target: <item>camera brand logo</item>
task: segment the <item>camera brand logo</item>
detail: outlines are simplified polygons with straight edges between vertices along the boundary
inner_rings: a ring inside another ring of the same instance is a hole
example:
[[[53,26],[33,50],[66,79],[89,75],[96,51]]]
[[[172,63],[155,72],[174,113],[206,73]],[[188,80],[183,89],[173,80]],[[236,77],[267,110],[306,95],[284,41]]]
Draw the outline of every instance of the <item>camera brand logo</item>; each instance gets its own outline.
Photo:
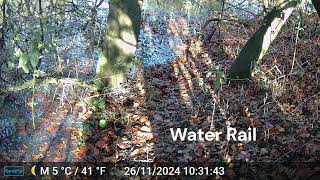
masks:
[[[24,176],[24,166],[4,166],[4,176]]]

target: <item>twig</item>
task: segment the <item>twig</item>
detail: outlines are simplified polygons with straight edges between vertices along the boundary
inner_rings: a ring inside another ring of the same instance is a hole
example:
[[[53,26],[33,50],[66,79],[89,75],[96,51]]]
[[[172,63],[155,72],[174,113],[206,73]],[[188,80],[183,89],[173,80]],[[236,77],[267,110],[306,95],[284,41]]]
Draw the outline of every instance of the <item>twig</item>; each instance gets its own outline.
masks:
[[[251,25],[249,22],[249,21],[234,19],[233,18],[227,19],[223,18],[225,19],[216,18],[214,17],[209,19],[204,23],[204,24],[201,29],[205,29],[210,23],[210,22],[214,21],[212,22],[218,22],[222,21],[229,22],[233,22],[241,24],[245,26],[246,27],[252,27],[255,25]],[[224,17],[226,16],[225,14]]]
[[[303,147],[310,143],[310,142],[314,140],[315,139],[312,139],[306,143],[301,145],[302,146],[299,146],[296,148],[286,153],[281,156],[275,161],[273,162],[277,162],[285,156]]]
[[[309,102],[310,99],[320,94],[320,92],[317,93],[313,95],[307,99],[302,103],[301,103],[291,112],[290,113],[292,114],[303,104],[307,102]]]
[[[219,39],[221,38],[221,32],[222,22],[224,21],[222,21],[224,17],[224,12],[225,4],[225,0],[220,0],[222,1],[221,4],[222,2],[221,9],[221,10],[219,18],[220,20],[218,22],[218,31],[219,29],[218,33],[219,31],[218,35]]]
[[[290,74],[292,74],[295,62],[296,57],[297,45],[299,37],[299,33],[301,24],[301,19],[298,23],[297,34],[296,32],[295,43],[294,52],[292,62],[291,71],[290,69]]]
[[[211,121],[210,130],[214,129],[213,128],[213,124],[215,112],[216,105],[216,101],[214,100],[213,106],[212,115]]]
[[[264,102],[263,107],[264,105],[263,110],[263,114],[266,114],[268,112],[268,108],[265,107],[268,97],[268,93],[266,91],[266,97],[265,95],[263,102],[264,100],[263,104]]]
[[[226,80],[233,81],[249,81],[251,84],[251,80],[248,78],[242,78],[244,79],[236,78],[227,78],[229,77],[225,78]]]
[[[243,11],[256,17],[261,16],[258,14],[256,14],[243,8],[237,6],[241,5],[241,3],[240,3],[236,5],[232,4],[228,2],[225,2],[225,4],[226,4],[233,7],[233,8],[237,9],[241,11]]]
[[[243,100],[243,96],[244,90],[243,84],[241,85],[240,98],[240,107],[242,107]]]
[[[36,78],[33,74],[32,87],[32,97],[31,101],[32,105],[31,103],[32,117],[32,124],[34,129],[36,129],[35,124],[35,100],[34,96],[35,92]]]

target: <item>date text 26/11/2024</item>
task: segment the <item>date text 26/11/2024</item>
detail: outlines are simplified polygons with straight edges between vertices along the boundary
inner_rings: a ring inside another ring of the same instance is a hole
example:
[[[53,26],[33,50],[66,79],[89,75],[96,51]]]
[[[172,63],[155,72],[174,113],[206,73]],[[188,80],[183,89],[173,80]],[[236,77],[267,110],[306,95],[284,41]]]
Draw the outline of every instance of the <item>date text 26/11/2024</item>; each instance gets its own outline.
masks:
[[[178,141],[176,140],[185,141],[220,141],[220,137],[223,133],[220,131],[209,131],[205,132],[200,129],[197,131],[188,131],[188,128],[182,128],[184,129],[179,128],[173,129],[175,128],[170,128],[171,136],[173,141]],[[227,141],[237,141],[241,142],[256,141],[257,139],[257,132],[256,128],[248,128],[247,131],[239,131],[235,128],[227,127],[226,133],[226,137],[225,135]]]

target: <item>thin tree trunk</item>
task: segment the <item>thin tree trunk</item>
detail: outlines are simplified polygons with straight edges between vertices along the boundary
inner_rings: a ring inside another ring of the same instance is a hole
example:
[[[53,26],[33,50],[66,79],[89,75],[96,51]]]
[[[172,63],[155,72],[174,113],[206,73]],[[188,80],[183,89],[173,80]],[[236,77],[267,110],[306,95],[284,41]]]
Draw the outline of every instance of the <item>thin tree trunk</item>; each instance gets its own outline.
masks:
[[[43,25],[42,19],[43,15],[42,4],[42,0],[37,1],[39,2],[39,15],[40,21],[41,35],[41,42],[45,41],[44,40],[44,36]]]
[[[42,17],[43,17],[42,2],[42,0],[38,0],[39,6],[39,16],[40,20],[39,18],[40,26],[41,40],[40,40],[42,44],[44,41],[44,32],[43,27],[44,29],[43,24]],[[39,67],[41,63],[41,56],[43,52],[41,48],[39,52],[40,54],[39,62],[37,66],[38,67]]]
[[[1,31],[2,36],[1,34],[0,44],[0,47],[1,49],[5,47],[5,35],[7,26],[6,13],[6,0],[3,0],[2,5],[2,9],[3,23]]]
[[[27,11],[28,16],[31,16],[32,15],[30,7],[30,0],[25,0],[25,4]]]

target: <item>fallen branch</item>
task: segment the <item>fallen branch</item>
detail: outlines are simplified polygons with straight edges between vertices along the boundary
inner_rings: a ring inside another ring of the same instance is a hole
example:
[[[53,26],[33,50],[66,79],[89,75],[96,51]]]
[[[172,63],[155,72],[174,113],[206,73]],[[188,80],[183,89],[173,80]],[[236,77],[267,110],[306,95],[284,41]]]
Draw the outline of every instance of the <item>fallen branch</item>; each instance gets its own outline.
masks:
[[[300,103],[294,110],[290,112],[293,116],[294,114],[297,110],[298,110],[300,106],[308,102],[310,102],[311,99],[320,94],[320,92],[317,93],[308,98],[303,101],[305,102]]]
[[[250,23],[250,21],[248,20],[242,20],[230,18],[228,19],[219,19],[221,18],[211,17],[213,18],[209,18],[204,24],[202,28],[203,29],[204,29],[212,22],[222,22],[220,21],[228,22],[232,22],[241,24],[245,26],[246,27],[254,27],[255,25]]]
[[[36,84],[58,84],[65,81],[71,81],[76,84],[82,87],[86,87],[91,89],[94,91],[98,90],[97,89],[94,85],[91,85],[86,82],[81,81],[77,79],[73,79],[69,78],[65,79],[49,78],[45,79],[36,79]],[[16,92],[19,91],[30,88],[32,88],[33,84],[33,80],[31,80],[20,84],[6,87],[0,88],[0,93]]]

